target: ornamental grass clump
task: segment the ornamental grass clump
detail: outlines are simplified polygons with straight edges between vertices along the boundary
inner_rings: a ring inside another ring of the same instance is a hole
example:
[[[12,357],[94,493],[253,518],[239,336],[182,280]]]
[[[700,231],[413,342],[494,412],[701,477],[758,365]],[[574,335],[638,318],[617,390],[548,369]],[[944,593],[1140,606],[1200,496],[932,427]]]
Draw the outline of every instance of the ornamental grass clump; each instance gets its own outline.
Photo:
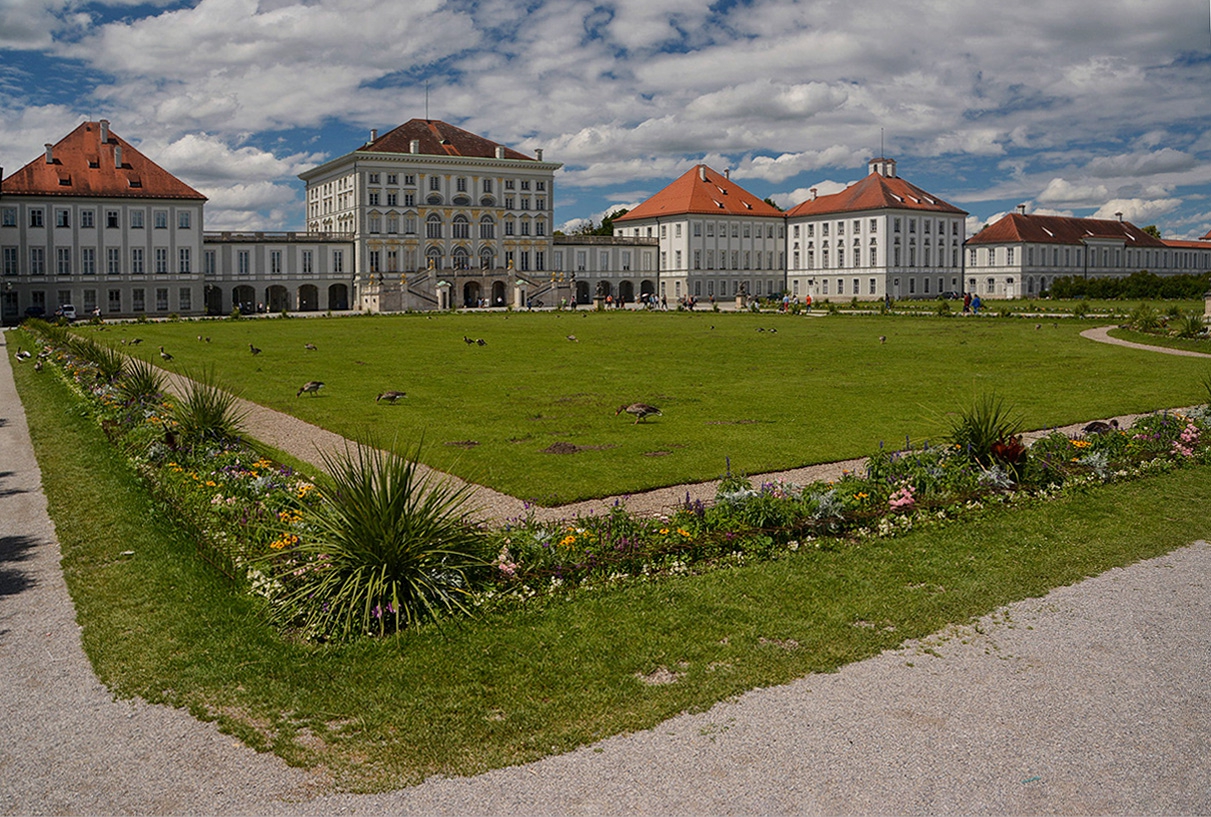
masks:
[[[332,455],[322,453],[326,474],[318,482],[319,499],[296,531],[276,540],[262,563],[269,585],[281,588],[271,598],[271,615],[281,626],[296,628],[309,638],[348,640],[365,635],[383,635],[469,611],[471,593],[491,569],[484,532],[468,518],[471,489],[435,480],[418,465],[419,449],[407,457],[366,444]]]
[[[956,449],[984,468],[999,465],[1012,474],[1016,480],[1020,475],[1020,466],[1024,463],[1026,449],[1021,440],[1022,420],[1004,402],[1001,397],[991,394],[985,394],[975,399],[970,409],[961,411],[951,424],[948,440]]]
[[[243,423],[247,413],[238,407],[238,397],[218,385],[213,368],[206,368],[197,379],[186,373],[187,382],[184,395],[173,405],[172,416],[182,446],[203,446],[216,443],[221,444],[244,436]]]
[[[139,358],[132,358],[124,374],[116,383],[118,391],[128,405],[139,405],[160,402],[164,391],[165,377],[162,370],[150,363]]]

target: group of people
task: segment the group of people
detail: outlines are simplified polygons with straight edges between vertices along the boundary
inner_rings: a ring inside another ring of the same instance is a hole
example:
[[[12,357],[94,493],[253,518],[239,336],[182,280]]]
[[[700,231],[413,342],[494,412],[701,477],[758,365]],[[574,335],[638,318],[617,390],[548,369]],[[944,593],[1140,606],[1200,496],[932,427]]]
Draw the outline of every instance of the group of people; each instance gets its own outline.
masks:
[[[981,300],[978,294],[974,295],[969,292],[965,292],[963,300],[963,314],[978,314],[982,304]]]

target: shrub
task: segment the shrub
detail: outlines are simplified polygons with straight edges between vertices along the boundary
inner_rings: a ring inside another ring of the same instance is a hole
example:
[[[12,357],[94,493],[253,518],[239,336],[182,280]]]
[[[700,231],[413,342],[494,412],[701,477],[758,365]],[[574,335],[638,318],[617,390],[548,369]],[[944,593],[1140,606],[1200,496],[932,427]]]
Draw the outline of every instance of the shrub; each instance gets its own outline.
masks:
[[[1156,331],[1160,326],[1160,319],[1156,309],[1149,304],[1142,303],[1133,310],[1130,316],[1129,326],[1136,331],[1145,332],[1149,332]]]
[[[1021,419],[1013,414],[1011,409],[1006,407],[1002,398],[991,394],[986,394],[977,398],[969,409],[960,412],[952,422],[948,439],[957,449],[982,466],[989,467],[997,460],[1005,462],[1007,457],[1017,458],[1019,453],[1012,443],[1020,432],[1022,424]]]
[[[140,358],[132,358],[122,377],[116,383],[120,395],[127,405],[143,404],[158,401],[164,390],[165,376],[159,368]]]
[[[1201,315],[1195,314],[1190,314],[1179,318],[1174,329],[1176,336],[1182,338],[1196,338],[1203,337],[1207,330]]]
[[[173,406],[172,419],[176,422],[181,444],[185,446],[196,446],[233,440],[243,435],[242,425],[245,413],[237,408],[237,397],[217,384],[213,368],[206,368],[196,380],[186,371],[187,383],[184,396]]]
[[[473,583],[490,566],[484,557],[485,534],[464,518],[470,487],[455,488],[419,474],[418,451],[406,458],[365,444],[336,455],[322,454],[327,475],[319,480],[321,500],[308,516],[302,536],[274,543],[280,547],[265,560],[270,574],[285,589],[273,602],[272,616],[284,625],[301,627],[307,635],[346,639],[366,634],[385,634],[456,612],[466,613]]]

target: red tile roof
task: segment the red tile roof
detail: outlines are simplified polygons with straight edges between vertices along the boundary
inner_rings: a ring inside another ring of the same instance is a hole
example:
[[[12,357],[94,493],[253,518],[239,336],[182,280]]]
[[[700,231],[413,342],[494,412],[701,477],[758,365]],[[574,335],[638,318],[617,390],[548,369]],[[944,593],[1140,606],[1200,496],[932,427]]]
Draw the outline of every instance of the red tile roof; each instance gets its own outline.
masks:
[[[204,196],[150,160],[110,130],[106,144],[101,142],[101,123],[85,121],[51,148],[52,162],[47,164],[44,154],[3,180],[0,190],[4,195],[70,196],[206,200]],[[115,149],[120,149],[121,167],[116,165]]]
[[[886,176],[873,172],[839,193],[822,196],[802,202],[787,212],[787,217],[822,215],[884,209],[894,209],[968,215],[964,211],[944,201],[899,177]]]
[[[1196,240],[1162,239],[1163,244],[1171,248],[1182,249],[1211,250],[1211,240],[1204,238]]]
[[[1004,216],[969,239],[967,244],[1016,243],[1046,243],[1076,245],[1088,238],[1124,239],[1130,247],[1164,247],[1165,243],[1128,222],[1115,220],[1079,218],[1043,215],[1027,215],[1015,212]]]
[[[697,165],[654,195],[624,215],[614,219],[615,223],[674,215],[707,214],[782,217],[782,212],[705,165]]]
[[[419,153],[426,155],[442,155],[483,158],[495,158],[497,143],[439,120],[412,119],[358,148],[359,152],[410,153],[411,142],[416,139],[419,143]],[[506,159],[537,161],[532,157],[505,146],[504,154]]]

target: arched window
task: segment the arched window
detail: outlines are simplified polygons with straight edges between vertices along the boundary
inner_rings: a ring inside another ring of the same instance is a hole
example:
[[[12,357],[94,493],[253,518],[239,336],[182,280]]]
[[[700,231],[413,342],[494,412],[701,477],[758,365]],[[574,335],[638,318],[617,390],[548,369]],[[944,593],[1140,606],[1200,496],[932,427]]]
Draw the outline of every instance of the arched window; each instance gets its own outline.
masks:
[[[485,247],[480,250],[480,269],[490,269],[494,267],[494,254],[492,249],[488,247]]]
[[[436,270],[442,269],[442,251],[440,247],[434,246],[430,246],[426,251],[426,262],[429,267]]]
[[[470,238],[470,225],[468,219],[461,214],[454,217],[452,224],[452,238],[457,239],[466,239]]]
[[[454,270],[470,270],[470,253],[463,247],[456,247],[452,253],[452,265]]]
[[[430,214],[426,221],[426,237],[430,239],[440,239],[443,237],[442,220],[438,214]]]
[[[486,215],[481,218],[479,229],[479,239],[495,239],[495,224],[492,217]]]

